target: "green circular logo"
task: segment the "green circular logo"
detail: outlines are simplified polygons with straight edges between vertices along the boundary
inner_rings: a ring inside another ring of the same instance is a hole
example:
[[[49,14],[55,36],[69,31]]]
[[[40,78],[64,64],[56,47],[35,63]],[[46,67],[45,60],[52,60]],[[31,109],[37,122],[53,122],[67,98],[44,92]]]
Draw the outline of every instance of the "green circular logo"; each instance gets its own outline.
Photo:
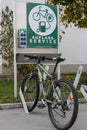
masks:
[[[30,12],[28,17],[28,21],[31,28],[35,33],[42,36],[46,36],[52,33],[55,29],[57,25],[56,26],[57,23],[56,16],[52,9],[47,6],[43,5],[37,5],[39,6],[35,6]]]

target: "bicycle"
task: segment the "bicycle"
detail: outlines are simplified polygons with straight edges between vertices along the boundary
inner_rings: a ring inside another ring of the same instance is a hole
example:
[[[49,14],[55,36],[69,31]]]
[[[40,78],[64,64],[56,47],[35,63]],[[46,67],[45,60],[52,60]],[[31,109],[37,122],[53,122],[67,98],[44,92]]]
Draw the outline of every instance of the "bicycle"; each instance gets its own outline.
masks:
[[[42,8],[41,10],[42,6],[39,6],[39,11],[34,13],[33,15],[33,19],[36,21],[39,21],[41,18],[42,17],[46,19],[48,23],[49,22],[52,22],[54,19],[53,15],[49,13],[48,14],[48,9],[42,10]]]
[[[39,98],[40,92],[42,92],[43,97],[42,104],[43,104],[42,107],[47,104],[48,108],[48,111],[50,119],[54,126],[56,128],[59,130],[66,130],[70,128],[74,123],[77,117],[78,111],[78,100],[77,95],[75,89],[73,85],[70,81],[63,79],[58,80],[55,78],[55,74],[58,63],[63,62],[65,59],[59,57],[53,58],[48,58],[44,56],[33,56],[25,55],[25,59],[26,58],[33,60],[33,59],[37,60],[36,66],[34,70],[30,73],[25,76],[22,82],[21,89],[25,99],[26,99],[26,95],[28,97],[28,101],[31,102],[27,104],[28,111],[31,112],[32,112],[37,105]],[[56,62],[54,68],[53,73],[51,74],[48,72],[44,66],[40,63],[46,61],[44,60],[52,61]],[[46,74],[45,76],[44,78],[44,74]],[[40,106],[38,107],[42,106],[39,104]],[[45,86],[46,85],[48,86]]]

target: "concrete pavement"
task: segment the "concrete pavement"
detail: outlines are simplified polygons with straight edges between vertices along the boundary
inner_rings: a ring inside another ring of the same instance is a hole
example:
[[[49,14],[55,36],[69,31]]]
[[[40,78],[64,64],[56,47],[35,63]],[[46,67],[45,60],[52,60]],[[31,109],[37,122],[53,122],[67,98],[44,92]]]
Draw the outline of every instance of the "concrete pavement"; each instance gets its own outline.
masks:
[[[37,108],[30,114],[29,115],[25,113],[24,112],[22,108],[17,108],[19,109],[10,109],[0,110],[0,130],[56,130],[50,121],[48,114],[47,108],[43,109],[42,110]],[[85,104],[80,104],[79,106],[79,110],[78,117],[74,125],[73,126],[70,130],[87,130],[87,103],[83,103]]]

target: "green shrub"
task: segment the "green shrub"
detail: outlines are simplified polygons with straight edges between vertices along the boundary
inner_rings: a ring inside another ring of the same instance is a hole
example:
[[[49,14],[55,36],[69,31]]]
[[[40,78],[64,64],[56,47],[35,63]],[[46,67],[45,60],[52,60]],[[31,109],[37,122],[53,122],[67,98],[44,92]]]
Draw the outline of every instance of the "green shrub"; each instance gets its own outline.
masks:
[[[24,75],[25,75],[33,70],[34,70],[35,66],[35,64],[22,64],[17,66],[18,70],[18,78],[20,79],[24,77]]]

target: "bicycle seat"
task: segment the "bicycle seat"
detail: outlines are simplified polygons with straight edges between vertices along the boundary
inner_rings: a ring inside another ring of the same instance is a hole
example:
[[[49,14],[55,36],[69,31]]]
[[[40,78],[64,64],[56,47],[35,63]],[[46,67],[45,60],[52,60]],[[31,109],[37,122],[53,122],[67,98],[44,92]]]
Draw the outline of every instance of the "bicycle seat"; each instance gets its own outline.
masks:
[[[64,61],[65,59],[66,58],[54,57],[52,59],[53,61],[57,61],[59,63]]]

